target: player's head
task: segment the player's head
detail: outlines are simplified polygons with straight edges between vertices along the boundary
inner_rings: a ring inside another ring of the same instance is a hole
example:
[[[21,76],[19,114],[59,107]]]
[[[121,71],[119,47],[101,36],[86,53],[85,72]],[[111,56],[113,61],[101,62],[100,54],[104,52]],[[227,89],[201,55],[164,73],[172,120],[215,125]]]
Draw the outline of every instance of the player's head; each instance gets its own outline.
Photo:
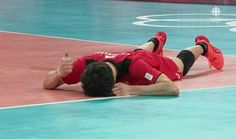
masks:
[[[81,77],[81,81],[83,90],[85,94],[85,95],[94,97],[105,96],[103,97],[110,96],[114,96],[112,89],[115,83],[114,71],[113,70],[110,64],[111,63],[103,62],[96,62],[89,64],[86,68]]]

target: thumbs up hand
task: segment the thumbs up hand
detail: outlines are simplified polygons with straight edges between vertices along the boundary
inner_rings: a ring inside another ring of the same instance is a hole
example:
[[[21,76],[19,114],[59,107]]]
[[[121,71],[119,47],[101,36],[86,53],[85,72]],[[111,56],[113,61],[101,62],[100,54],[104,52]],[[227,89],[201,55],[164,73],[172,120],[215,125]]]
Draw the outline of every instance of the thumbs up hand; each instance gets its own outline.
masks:
[[[72,72],[73,67],[72,58],[67,54],[69,53],[65,53],[64,58],[63,56],[62,61],[58,69],[57,68],[57,72],[60,77],[64,77],[70,73]]]

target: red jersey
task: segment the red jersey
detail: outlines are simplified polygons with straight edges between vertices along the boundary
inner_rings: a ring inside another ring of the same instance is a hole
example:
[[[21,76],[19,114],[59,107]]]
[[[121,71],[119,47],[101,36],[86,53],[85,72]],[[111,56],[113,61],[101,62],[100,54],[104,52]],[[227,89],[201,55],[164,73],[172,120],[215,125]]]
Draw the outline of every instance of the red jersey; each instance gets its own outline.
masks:
[[[178,68],[174,62],[170,59],[166,57],[159,56],[154,53],[143,50],[138,50],[136,51],[119,53],[113,52],[98,52],[91,55],[85,56],[83,56],[77,59],[73,64],[73,68],[72,72],[65,77],[63,79],[65,83],[70,84],[75,84],[81,81],[80,80],[81,75],[86,67],[87,64],[94,61],[98,61],[111,60],[119,64],[120,68],[118,69],[118,73],[122,73],[117,79],[118,82],[123,82],[127,83],[131,85],[146,85],[155,83],[158,77],[163,73],[168,76],[171,80],[177,80],[182,78],[182,73],[178,73]]]

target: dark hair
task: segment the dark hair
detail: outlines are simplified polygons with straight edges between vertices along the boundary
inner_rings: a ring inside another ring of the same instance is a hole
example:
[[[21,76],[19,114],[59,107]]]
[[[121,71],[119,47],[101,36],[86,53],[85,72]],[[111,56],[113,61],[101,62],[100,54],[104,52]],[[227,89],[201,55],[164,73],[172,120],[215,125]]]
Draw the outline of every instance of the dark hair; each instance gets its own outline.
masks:
[[[81,77],[82,89],[83,87],[84,93],[85,95],[95,97],[104,96],[102,97],[110,96],[114,96],[112,89],[115,83],[113,75],[112,70],[106,63],[102,62],[95,62],[90,64],[86,67],[86,68]]]

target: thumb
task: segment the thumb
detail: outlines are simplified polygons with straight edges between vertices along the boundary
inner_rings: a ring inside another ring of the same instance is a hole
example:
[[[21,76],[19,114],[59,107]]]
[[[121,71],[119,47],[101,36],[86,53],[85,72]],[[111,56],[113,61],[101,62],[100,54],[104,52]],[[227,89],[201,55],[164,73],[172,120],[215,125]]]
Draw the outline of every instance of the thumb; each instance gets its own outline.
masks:
[[[71,61],[73,59],[68,55],[70,54],[66,53],[65,54],[63,58],[63,61]]]

